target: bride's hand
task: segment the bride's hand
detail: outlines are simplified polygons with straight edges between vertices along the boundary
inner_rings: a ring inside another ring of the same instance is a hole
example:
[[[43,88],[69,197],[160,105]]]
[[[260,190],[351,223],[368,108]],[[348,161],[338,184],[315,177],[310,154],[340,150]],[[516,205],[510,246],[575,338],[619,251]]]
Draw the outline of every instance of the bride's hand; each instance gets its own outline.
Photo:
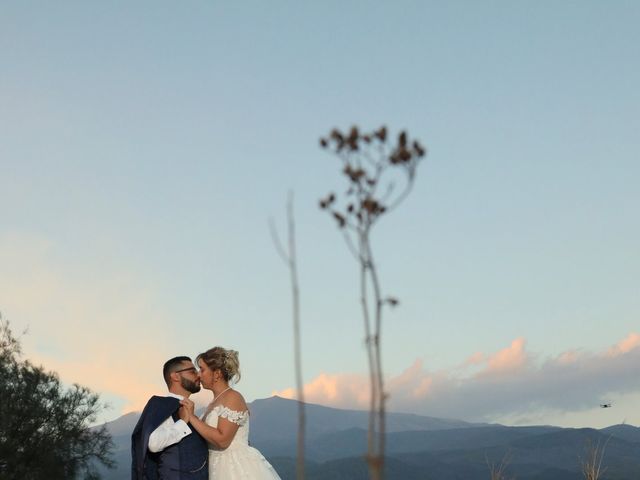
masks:
[[[189,423],[191,419],[191,415],[190,413],[185,406],[181,406],[179,409],[178,414],[180,419],[187,423]]]
[[[186,398],[180,401],[180,403],[182,406],[179,411],[180,418],[188,422],[190,421],[191,417],[195,416],[194,409],[195,411],[195,406],[194,402],[189,399]],[[188,419],[182,418],[183,410]]]

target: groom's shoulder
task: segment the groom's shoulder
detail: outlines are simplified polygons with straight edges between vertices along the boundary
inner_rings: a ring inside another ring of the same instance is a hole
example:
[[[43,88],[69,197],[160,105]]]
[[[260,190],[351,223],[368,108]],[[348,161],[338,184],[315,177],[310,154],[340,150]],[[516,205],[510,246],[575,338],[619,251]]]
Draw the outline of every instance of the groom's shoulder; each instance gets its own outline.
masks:
[[[178,398],[172,397],[167,397],[154,395],[149,399],[142,412],[138,422],[139,427],[142,428],[142,424],[149,424],[157,426],[168,417],[172,415],[180,406]]]
[[[161,406],[174,406],[179,404],[179,400],[177,398],[169,396],[165,396],[153,395],[148,401],[145,408],[152,406],[154,407]]]
[[[179,406],[179,401],[176,397],[172,397],[153,395],[147,402],[143,410],[143,415],[152,411],[163,410],[161,411],[169,410],[171,411],[175,409]]]

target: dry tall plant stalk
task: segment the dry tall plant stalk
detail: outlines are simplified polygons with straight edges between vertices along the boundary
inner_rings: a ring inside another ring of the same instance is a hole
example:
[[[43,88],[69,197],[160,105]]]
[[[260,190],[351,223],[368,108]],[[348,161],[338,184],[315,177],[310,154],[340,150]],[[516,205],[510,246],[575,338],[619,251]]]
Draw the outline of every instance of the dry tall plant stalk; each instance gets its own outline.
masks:
[[[296,480],[303,480],[305,476],[305,424],[306,426],[304,403],[300,330],[300,305],[296,250],[295,227],[295,221],[293,207],[293,193],[289,192],[287,204],[287,233],[288,241],[286,250],[281,243],[272,218],[269,223],[271,234],[277,251],[289,270],[292,293],[292,308],[294,347],[294,359],[297,395],[298,407],[297,457],[296,466]]]
[[[497,465],[487,457],[485,457],[487,465],[489,469],[490,473],[490,480],[513,480],[514,477],[508,477],[506,471],[507,468],[511,460],[511,455],[508,451],[503,457]]]
[[[607,469],[607,467],[602,467],[603,460],[606,449],[607,446],[612,437],[610,435],[602,445],[599,439],[595,444],[589,439],[586,449],[586,458],[582,459],[581,464],[583,475],[586,480],[596,480],[600,479]]]
[[[371,479],[378,480],[383,478],[386,427],[385,420],[387,394],[384,389],[384,381],[381,352],[382,318],[384,305],[394,306],[398,304],[397,298],[383,296],[371,245],[371,230],[381,216],[391,211],[403,201],[412,189],[417,165],[427,152],[418,141],[410,142],[406,132],[401,132],[393,144],[389,140],[386,126],[370,133],[361,133],[354,125],[347,134],[335,129],[325,138],[320,138],[320,145],[338,156],[343,166],[342,172],[348,180],[348,188],[344,196],[344,205],[338,206],[337,196],[332,192],[320,201],[320,207],[331,214],[342,231],[348,247],[358,261],[360,268],[360,298],[364,323],[365,338],[370,380],[370,399],[367,460]],[[395,191],[394,177],[396,181],[399,173],[404,180],[401,189]]]

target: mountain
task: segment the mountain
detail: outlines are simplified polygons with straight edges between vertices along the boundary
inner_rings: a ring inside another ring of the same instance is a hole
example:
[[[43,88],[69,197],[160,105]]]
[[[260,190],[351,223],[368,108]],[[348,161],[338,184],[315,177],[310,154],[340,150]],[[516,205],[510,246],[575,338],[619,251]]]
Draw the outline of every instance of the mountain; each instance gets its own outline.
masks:
[[[297,428],[297,401],[274,396],[270,398],[256,400],[248,404],[251,414],[251,443],[259,449],[269,458],[276,456],[286,458],[295,456]],[[322,442],[331,442],[330,436],[338,432],[356,428],[363,436],[368,424],[368,413],[364,411],[338,409],[312,404],[305,404],[307,448],[309,452],[314,451],[313,445],[319,442],[320,448],[315,449],[316,454],[307,458],[320,461],[361,454],[365,448],[351,449],[348,455],[340,455],[328,453]],[[116,470],[102,470],[103,478],[110,480],[127,478],[130,474],[130,436],[140,415],[138,411],[121,416],[105,425],[111,434],[115,443]],[[456,429],[480,425],[457,420],[390,412],[387,416],[387,428],[389,432],[440,430]],[[364,441],[360,441],[358,445],[364,445]]]
[[[453,450],[476,448],[484,448],[499,445],[530,436],[560,430],[558,427],[526,427],[483,426],[442,430],[406,431],[387,434],[387,454]],[[349,429],[319,436],[312,442],[308,442],[308,456],[315,460],[324,461],[365,454],[367,433],[365,429]],[[274,450],[274,445],[270,444],[265,447],[265,452],[274,456],[282,456],[283,452]]]
[[[631,442],[635,442],[640,443],[640,428],[633,426],[625,424],[620,424],[608,427],[601,430],[600,431],[612,437],[623,439]]]
[[[568,429],[550,426],[512,427],[493,424],[476,424],[455,420],[400,413],[388,413],[386,480],[411,480],[415,479],[438,480],[484,480],[489,477],[487,462],[499,463],[503,459],[508,459],[508,473],[520,480],[581,480],[580,461],[586,457],[589,446],[605,446],[604,465],[608,468],[606,479],[611,480],[626,480],[640,477],[640,428],[628,425],[615,425],[601,430],[587,429]],[[366,450],[368,412],[336,409],[307,403],[305,410],[307,423],[306,454],[306,480],[365,479],[369,476],[362,456]],[[250,442],[269,459],[284,480],[295,478],[295,462],[298,402],[277,397],[250,402],[251,420]],[[117,470],[103,471],[104,480],[126,479],[130,477],[130,435],[139,417],[139,413],[130,413],[106,424],[116,444]]]
[[[107,428],[110,434],[113,436],[129,435],[130,436],[140,416],[140,412],[132,412],[124,415],[112,421],[106,423]]]
[[[290,440],[293,433],[297,432],[297,401],[274,396],[269,398],[256,400],[248,404],[251,415],[251,441],[259,443],[265,441],[271,442],[278,439]],[[357,410],[347,410],[334,408],[313,404],[305,404],[306,427],[307,435],[311,438],[327,433],[354,428],[366,429],[368,424],[368,412]],[[460,420],[446,419],[402,413],[388,412],[387,419],[387,432],[437,430],[443,430],[486,425],[466,422]],[[131,433],[139,417],[140,412],[131,412],[105,424],[112,435],[117,436]]]
[[[290,439],[291,433],[297,431],[297,401],[274,396],[270,398],[256,400],[249,404],[251,415],[252,440],[258,443],[280,439]],[[305,404],[306,432],[310,439],[326,433],[354,428],[366,429],[368,425],[368,412],[357,410],[347,410],[334,408],[313,404]],[[417,430],[440,430],[469,427],[475,424],[458,420],[446,419],[402,413],[388,412],[386,419],[387,432],[393,432]]]
[[[599,430],[584,428],[582,429],[558,429],[557,431],[528,436],[490,447],[454,449],[437,452],[436,458],[440,468],[446,467],[438,478],[445,480],[453,479],[459,470],[466,468],[464,480],[471,480],[487,478],[487,462],[499,463],[502,459],[506,459],[508,464],[508,473],[520,480],[542,479],[547,480],[556,478],[566,480],[583,478],[580,470],[582,461],[588,457],[590,445],[605,445],[602,465],[607,468],[606,479],[611,480],[627,480],[640,477],[640,443],[613,438]],[[420,467],[427,471],[433,470],[435,464],[432,452],[395,454],[394,457],[407,464]]]
[[[296,451],[297,414],[298,402],[275,396],[270,398],[257,400],[249,404],[251,415],[251,442],[262,450],[266,456],[294,456]],[[365,431],[368,427],[368,412],[363,411],[338,409],[312,404],[305,404],[306,441],[311,454],[312,445],[319,445],[315,455],[308,455],[315,460],[337,459],[339,455],[326,453],[324,446],[332,448],[332,435],[338,432],[354,430]],[[410,414],[389,412],[386,419],[387,431],[391,433],[405,431],[428,431],[458,429],[477,425],[459,420],[446,419]],[[350,455],[363,453],[367,447],[355,450],[351,449],[348,454],[340,455],[345,457]],[[364,445],[364,436],[357,445]]]

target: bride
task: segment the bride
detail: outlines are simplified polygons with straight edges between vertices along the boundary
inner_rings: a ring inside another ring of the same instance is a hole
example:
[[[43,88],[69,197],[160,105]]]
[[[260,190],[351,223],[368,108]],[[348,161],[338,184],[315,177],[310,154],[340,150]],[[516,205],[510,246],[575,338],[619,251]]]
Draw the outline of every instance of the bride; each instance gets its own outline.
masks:
[[[249,411],[242,395],[230,386],[230,382],[236,383],[240,377],[238,352],[220,347],[214,347],[196,357],[200,372],[200,380],[203,387],[213,392],[214,397],[201,419],[194,414],[194,403],[187,398],[181,401],[188,414],[188,421],[197,432],[208,442],[209,458],[209,479],[235,480],[240,479],[265,480],[280,480],[278,474],[258,450],[249,445]]]

